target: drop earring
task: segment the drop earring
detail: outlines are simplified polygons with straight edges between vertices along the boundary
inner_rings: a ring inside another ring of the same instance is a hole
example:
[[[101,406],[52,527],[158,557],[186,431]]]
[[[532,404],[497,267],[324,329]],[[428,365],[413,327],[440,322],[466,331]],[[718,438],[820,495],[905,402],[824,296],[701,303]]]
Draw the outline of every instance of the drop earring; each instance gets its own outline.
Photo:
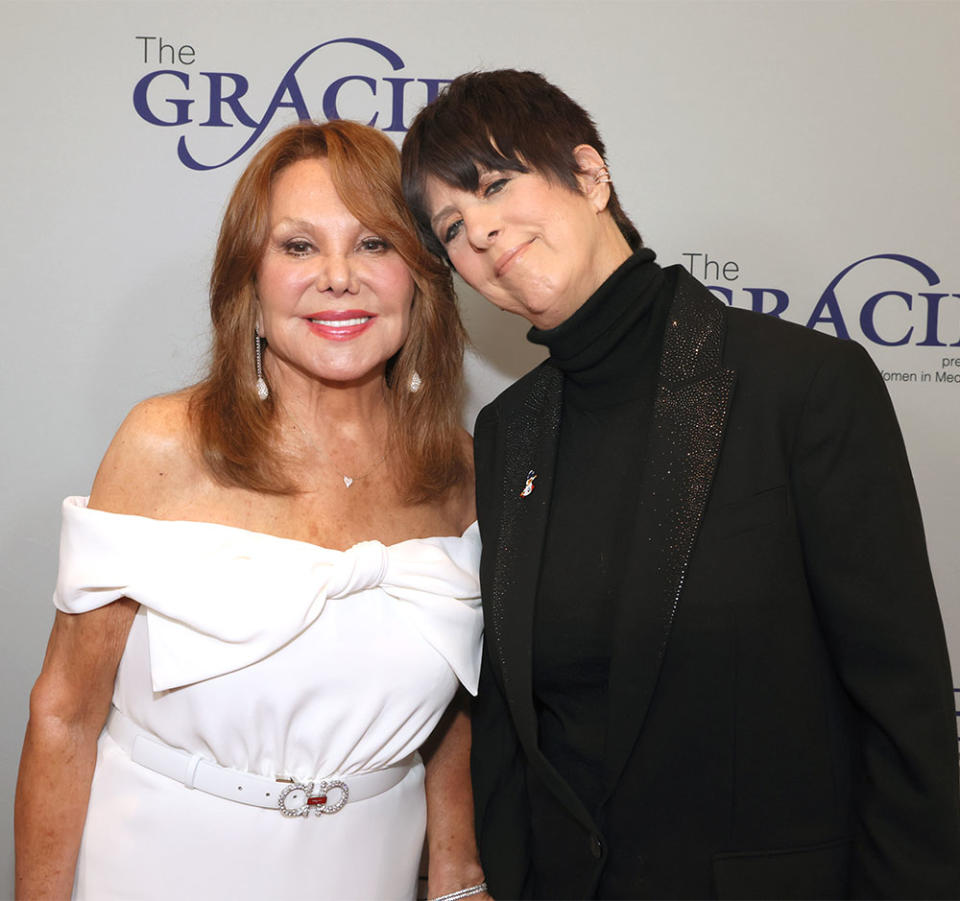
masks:
[[[261,401],[265,401],[269,396],[269,389],[263,377],[262,367],[261,340],[258,327],[255,325],[255,351],[256,373],[257,377],[256,382],[256,391],[258,396]]]
[[[414,369],[409,381],[409,388],[410,392],[415,393],[419,391],[422,386],[422,379],[418,372]]]

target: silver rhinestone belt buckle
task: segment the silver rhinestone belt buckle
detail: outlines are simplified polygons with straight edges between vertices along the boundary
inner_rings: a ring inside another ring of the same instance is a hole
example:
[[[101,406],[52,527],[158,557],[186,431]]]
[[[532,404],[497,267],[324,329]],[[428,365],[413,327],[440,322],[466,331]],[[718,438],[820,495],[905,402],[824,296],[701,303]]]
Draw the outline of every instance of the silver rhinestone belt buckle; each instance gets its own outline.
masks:
[[[317,816],[324,814],[335,814],[343,808],[349,799],[349,790],[347,784],[340,780],[323,780],[318,784],[293,782],[283,789],[279,797],[278,804],[282,815],[287,817],[308,816],[312,807]],[[339,792],[339,797],[331,801],[329,796],[331,791]]]

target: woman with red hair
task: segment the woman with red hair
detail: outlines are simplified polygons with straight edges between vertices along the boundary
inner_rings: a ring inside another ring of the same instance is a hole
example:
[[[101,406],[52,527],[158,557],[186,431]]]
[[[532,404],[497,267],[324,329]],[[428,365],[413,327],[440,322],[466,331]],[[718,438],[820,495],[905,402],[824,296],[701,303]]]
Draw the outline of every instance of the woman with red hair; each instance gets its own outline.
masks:
[[[64,501],[56,620],[40,677],[33,691],[16,801],[17,885],[22,898],[293,898],[414,898],[425,830],[429,838],[431,895],[482,883],[469,824],[470,793],[451,794],[466,766],[467,721],[453,700],[459,685],[476,690],[481,634],[471,456],[467,437],[457,423],[463,333],[446,271],[422,247],[400,194],[398,151],[384,134],[350,122],[292,125],[267,142],[240,177],[224,217],[210,283],[213,347],[209,375],[194,387],[137,404],[108,449],[89,497]]]

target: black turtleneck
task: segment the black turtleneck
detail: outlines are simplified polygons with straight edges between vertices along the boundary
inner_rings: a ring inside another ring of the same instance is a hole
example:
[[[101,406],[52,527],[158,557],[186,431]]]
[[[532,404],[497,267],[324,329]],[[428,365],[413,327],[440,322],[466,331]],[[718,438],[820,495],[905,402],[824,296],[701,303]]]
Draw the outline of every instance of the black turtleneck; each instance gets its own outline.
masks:
[[[569,319],[551,330],[530,329],[528,340],[549,347],[551,363],[564,373],[563,402],[555,483],[535,609],[533,674],[541,750],[594,813],[602,782],[608,711],[607,685],[615,611],[625,600],[622,581],[633,536],[645,448],[651,419],[664,325],[674,291],[675,272],[660,269],[651,250],[641,249],[623,263]]]

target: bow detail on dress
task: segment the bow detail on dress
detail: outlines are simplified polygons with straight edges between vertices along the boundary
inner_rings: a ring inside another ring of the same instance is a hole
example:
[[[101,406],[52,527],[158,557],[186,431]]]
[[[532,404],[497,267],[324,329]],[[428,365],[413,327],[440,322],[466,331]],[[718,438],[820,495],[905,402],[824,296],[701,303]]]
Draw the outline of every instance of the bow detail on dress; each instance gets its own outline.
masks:
[[[217,676],[259,661],[303,633],[322,613],[327,601],[378,588],[402,604],[403,613],[472,693],[476,692],[482,631],[478,575],[480,540],[476,523],[461,536],[413,539],[388,546],[368,540],[342,551],[214,523],[160,520],[88,509],[85,497],[64,500],[59,575],[53,602],[67,613],[82,613],[128,596],[147,610],[152,688],[159,692]]]

